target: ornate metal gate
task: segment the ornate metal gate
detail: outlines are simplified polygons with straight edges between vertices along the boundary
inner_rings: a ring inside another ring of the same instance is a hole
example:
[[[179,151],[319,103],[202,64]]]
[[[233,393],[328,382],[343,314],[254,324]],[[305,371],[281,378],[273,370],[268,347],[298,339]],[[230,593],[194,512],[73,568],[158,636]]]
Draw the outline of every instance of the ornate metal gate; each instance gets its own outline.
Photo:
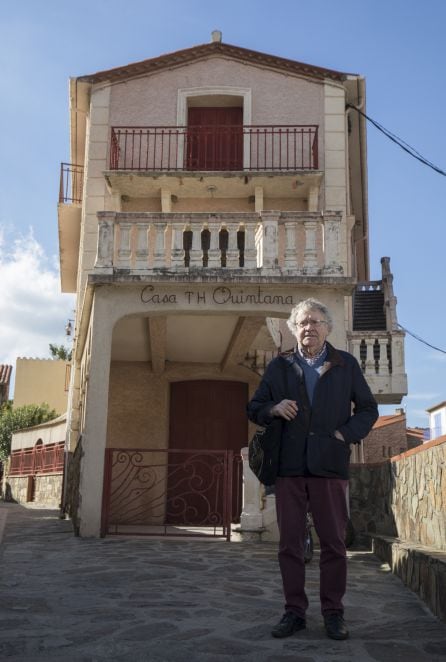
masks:
[[[101,534],[188,536],[211,536],[230,538],[232,522],[238,521],[241,509],[242,460],[240,455],[229,450],[219,451],[204,450],[106,449],[105,461],[102,520]]]

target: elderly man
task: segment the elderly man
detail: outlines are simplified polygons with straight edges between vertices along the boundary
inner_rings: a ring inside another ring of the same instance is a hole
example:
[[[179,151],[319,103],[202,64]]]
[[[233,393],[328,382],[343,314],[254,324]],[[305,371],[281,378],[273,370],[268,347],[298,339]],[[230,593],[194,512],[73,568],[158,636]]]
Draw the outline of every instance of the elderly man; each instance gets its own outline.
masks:
[[[306,627],[305,615],[308,604],[305,587],[304,541],[306,514],[310,509],[320,542],[320,602],[327,635],[334,639],[347,639],[348,633],[343,616],[343,598],[346,588],[347,566],[344,538],[348,518],[347,501],[348,469],[351,443],[357,443],[368,434],[378,416],[377,406],[356,359],[349,353],[334,348],[325,340],[332,329],[332,319],[326,306],[315,299],[305,299],[294,308],[287,323],[297,342],[296,351],[276,357],[268,366],[261,382],[248,406],[248,417],[256,423],[265,427],[275,416],[283,419],[278,476],[275,485],[277,516],[280,535],[279,560],[285,599],[285,614],[272,631],[273,637],[286,637]]]

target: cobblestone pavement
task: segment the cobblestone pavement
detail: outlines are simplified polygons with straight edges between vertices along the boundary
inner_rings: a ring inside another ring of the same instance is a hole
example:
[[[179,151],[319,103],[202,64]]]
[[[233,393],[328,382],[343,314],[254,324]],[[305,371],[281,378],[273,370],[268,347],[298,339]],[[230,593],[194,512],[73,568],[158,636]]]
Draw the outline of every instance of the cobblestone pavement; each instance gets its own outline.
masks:
[[[281,641],[270,637],[270,628],[282,615],[282,597],[275,543],[228,543],[222,540],[182,540],[143,538],[78,539],[73,536],[70,522],[58,519],[56,511],[0,503],[0,534],[4,523],[3,539],[0,545],[0,659],[24,662],[41,661],[91,662],[95,661],[206,662],[234,661],[265,662],[375,661],[382,662],[441,662],[446,660],[446,624],[438,621],[415,595],[407,589],[370,552],[349,552],[349,586],[346,598],[346,620],[350,630],[350,640],[338,642],[326,639],[318,606],[318,556],[307,567],[307,584],[310,601],[306,630]]]

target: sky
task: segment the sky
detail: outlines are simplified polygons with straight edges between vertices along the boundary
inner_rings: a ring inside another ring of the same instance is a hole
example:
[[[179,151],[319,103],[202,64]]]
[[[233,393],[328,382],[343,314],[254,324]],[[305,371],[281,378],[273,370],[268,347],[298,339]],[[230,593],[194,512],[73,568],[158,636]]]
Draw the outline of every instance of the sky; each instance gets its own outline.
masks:
[[[167,4],[150,0],[79,0],[73,3],[62,0],[17,0],[0,5],[0,63],[2,75],[0,114],[1,137],[0,206],[0,362],[14,365],[18,356],[49,358],[48,343],[68,344],[64,330],[67,320],[73,317],[74,297],[60,292],[58,266],[57,204],[60,162],[69,162],[68,77],[92,73],[208,42],[212,29],[222,30],[224,42],[336,70],[365,75],[367,88],[367,114],[446,171],[445,86],[446,50],[444,35],[446,4],[443,0],[311,0],[279,0],[275,3],[265,0],[187,0],[171,0]],[[446,178],[411,157],[369,124],[368,139],[369,230],[371,279],[381,279],[380,257],[390,256],[399,324],[446,353],[446,307],[445,303],[446,263]],[[426,408],[446,399],[446,354],[435,350],[407,335],[405,345],[409,392],[402,402],[410,426],[428,426]],[[382,414],[394,413],[395,405],[380,408]]]

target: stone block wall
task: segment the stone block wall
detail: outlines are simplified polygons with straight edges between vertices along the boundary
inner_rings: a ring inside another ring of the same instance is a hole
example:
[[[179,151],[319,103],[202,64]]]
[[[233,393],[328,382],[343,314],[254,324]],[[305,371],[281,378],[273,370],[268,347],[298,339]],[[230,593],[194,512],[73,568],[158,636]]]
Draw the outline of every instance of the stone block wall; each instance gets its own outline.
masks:
[[[446,440],[435,440],[378,464],[360,464],[351,466],[350,495],[351,518],[359,541],[363,541],[372,534],[379,534],[400,539],[414,544],[427,546],[442,551],[446,551]]]
[[[35,476],[34,494],[33,503],[39,504],[47,506],[59,507],[61,502],[63,474],[39,475]],[[28,501],[30,476],[11,476],[7,478],[8,490],[8,500],[12,500],[22,504]]]

